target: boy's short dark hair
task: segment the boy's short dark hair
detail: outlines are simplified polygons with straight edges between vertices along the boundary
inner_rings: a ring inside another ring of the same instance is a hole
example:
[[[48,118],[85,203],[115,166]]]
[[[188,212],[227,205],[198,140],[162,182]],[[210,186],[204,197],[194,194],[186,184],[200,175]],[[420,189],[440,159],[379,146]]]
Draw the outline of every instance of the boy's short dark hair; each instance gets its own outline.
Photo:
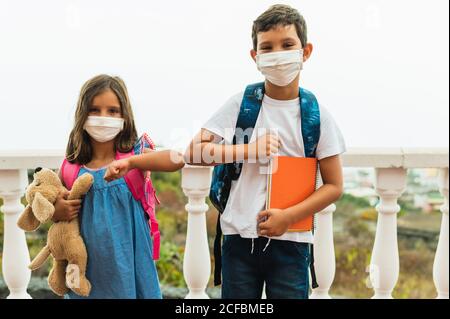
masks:
[[[252,37],[254,50],[257,50],[257,34],[260,32],[266,32],[276,27],[281,26],[294,25],[303,47],[305,47],[307,43],[307,26],[305,20],[301,14],[295,9],[287,5],[278,4],[272,6],[266,11],[262,14],[254,21],[252,31]]]

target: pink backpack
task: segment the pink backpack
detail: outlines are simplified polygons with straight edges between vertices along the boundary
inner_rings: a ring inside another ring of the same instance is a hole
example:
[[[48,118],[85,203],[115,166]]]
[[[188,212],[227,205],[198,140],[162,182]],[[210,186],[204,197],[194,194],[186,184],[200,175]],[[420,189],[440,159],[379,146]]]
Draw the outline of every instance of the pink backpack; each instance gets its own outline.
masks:
[[[155,211],[156,204],[160,203],[158,199],[150,177],[151,174],[149,170],[145,175],[138,169],[132,169],[124,177],[127,185],[135,200],[140,201],[149,218],[150,233],[153,239],[153,259],[158,260],[160,256],[160,233]],[[77,164],[73,164],[64,159],[60,170],[65,186],[70,190],[80,171],[81,165]],[[156,149],[154,144],[147,134],[143,134],[134,148],[128,153],[123,153],[117,152],[116,156],[116,160],[127,158],[135,155],[136,147],[139,147],[140,154],[142,154],[146,146],[152,150]]]

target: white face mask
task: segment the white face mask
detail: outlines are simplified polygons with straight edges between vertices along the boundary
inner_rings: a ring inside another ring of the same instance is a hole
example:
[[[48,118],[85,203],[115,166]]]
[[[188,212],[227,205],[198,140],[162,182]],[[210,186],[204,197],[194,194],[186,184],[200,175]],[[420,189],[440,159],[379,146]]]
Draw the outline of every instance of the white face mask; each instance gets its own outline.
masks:
[[[84,125],[84,128],[91,137],[96,141],[102,143],[107,142],[112,140],[123,130],[124,122],[123,118],[104,117],[96,116],[89,116]]]
[[[267,80],[275,85],[282,87],[289,85],[298,76],[303,65],[303,50],[289,50],[256,55],[256,61],[258,70],[264,75]]]

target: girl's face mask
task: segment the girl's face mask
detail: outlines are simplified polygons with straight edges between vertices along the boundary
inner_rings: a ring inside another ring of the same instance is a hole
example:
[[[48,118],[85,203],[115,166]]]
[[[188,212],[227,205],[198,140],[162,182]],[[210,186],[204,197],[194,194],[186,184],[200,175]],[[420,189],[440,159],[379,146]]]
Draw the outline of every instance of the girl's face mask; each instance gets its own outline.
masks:
[[[84,128],[91,137],[96,141],[102,143],[108,142],[112,140],[123,130],[124,122],[124,118],[120,118],[97,116],[89,116],[84,125]]]
[[[286,86],[293,82],[300,72],[303,65],[303,50],[295,50],[281,51],[262,54],[256,56],[256,61],[258,69],[265,77],[267,80],[275,85],[282,87]]]

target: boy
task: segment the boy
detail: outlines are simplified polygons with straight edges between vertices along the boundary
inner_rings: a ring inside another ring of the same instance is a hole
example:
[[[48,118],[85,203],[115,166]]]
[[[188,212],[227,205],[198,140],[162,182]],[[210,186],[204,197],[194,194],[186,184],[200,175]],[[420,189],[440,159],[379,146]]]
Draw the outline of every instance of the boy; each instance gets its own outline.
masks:
[[[253,46],[251,56],[266,79],[262,89],[261,105],[253,133],[248,132],[249,144],[236,139],[238,118],[241,111],[241,102],[248,97],[242,93],[231,98],[203,127],[193,140],[184,157],[189,164],[214,166],[233,162],[244,161],[239,177],[233,181],[220,223],[224,236],[222,264],[223,268],[222,299],[260,299],[265,284],[267,298],[284,299],[308,299],[309,285],[308,269],[310,261],[310,245],[314,240],[311,232],[295,233],[287,232],[290,225],[325,208],[340,198],[343,191],[342,169],[339,155],[345,151],[345,144],[339,129],[326,109],[320,106],[320,135],[314,153],[319,161],[323,185],[302,203],[284,210],[273,209],[265,210],[267,176],[263,172],[267,164],[267,159],[276,154],[282,156],[305,157],[300,106],[305,97],[299,95],[299,84],[301,65],[311,57],[313,47],[307,40],[307,30],[305,21],[298,11],[286,5],[275,5],[262,14],[253,24]]]

